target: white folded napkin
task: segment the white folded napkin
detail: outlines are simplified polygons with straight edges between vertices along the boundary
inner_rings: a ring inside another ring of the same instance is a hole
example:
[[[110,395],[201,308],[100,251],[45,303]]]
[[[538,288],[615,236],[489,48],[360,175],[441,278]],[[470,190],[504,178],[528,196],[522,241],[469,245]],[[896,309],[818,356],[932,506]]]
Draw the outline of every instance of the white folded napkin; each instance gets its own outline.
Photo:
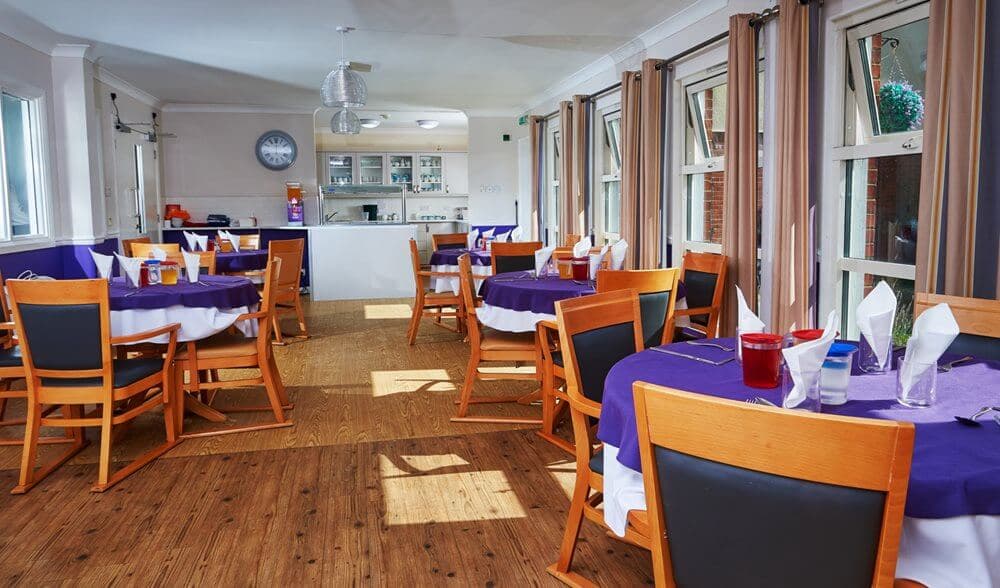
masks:
[[[220,238],[228,241],[232,244],[234,251],[240,251],[240,240],[238,235],[235,235],[227,231],[220,230],[219,233]]]
[[[89,250],[98,271],[99,277],[106,279],[112,277],[112,268],[114,257],[112,256],[101,254],[96,252],[91,248]]]
[[[194,234],[196,241],[198,246],[201,251],[208,251],[208,241],[209,237],[206,235],[202,235]]]
[[[587,236],[580,239],[573,247],[573,257],[586,257],[589,251],[592,247],[591,237]]]
[[[519,225],[511,231],[510,236],[510,240],[513,242],[520,242],[523,237],[523,230]]]
[[[589,274],[590,280],[596,280],[596,274],[609,249],[609,245],[604,245],[601,249],[599,253],[589,253]]]
[[[188,231],[183,231],[183,235],[187,243],[188,251],[196,251],[198,242],[197,239],[197,235]]]
[[[167,255],[166,251],[161,248],[157,247],[153,247],[151,250],[152,259],[163,261],[167,260]]]
[[[143,260],[138,258],[127,257],[115,252],[115,256],[118,260],[121,271],[126,278],[127,283],[133,287],[139,287],[139,280],[140,270]]]
[[[540,278],[542,270],[552,257],[555,247],[544,247],[535,251],[535,276]]]
[[[507,231],[496,236],[495,241],[500,242],[508,242],[511,232]]]
[[[948,348],[961,331],[948,305],[943,302],[925,311],[914,321],[911,336],[906,347],[903,368],[899,375],[904,395],[908,393],[913,384],[917,381],[929,365],[935,365],[940,357]]]
[[[875,353],[880,368],[886,367],[889,360],[893,325],[897,307],[897,299],[892,290],[885,281],[880,281],[870,293],[859,304],[856,311],[856,321],[861,334]]]
[[[832,311],[829,316],[822,336],[818,339],[805,342],[795,346],[783,349],[782,353],[784,357],[794,384],[792,389],[784,401],[784,408],[795,408],[806,399],[806,391],[820,378],[822,366],[837,334],[837,326],[839,319],[836,311]]]
[[[192,283],[198,282],[199,278],[201,260],[201,256],[197,253],[186,252],[182,252],[186,269],[188,281]]]
[[[475,249],[476,242],[479,236],[479,232],[477,229],[473,229],[467,233],[467,249],[471,250]]]
[[[764,332],[765,324],[749,307],[739,286],[735,286],[737,295],[738,311],[738,328],[740,334],[751,333],[760,333]]]
[[[628,243],[624,240],[620,240],[611,246],[611,269],[616,270],[621,270],[623,268],[628,247]]]
[[[483,231],[482,235],[484,239],[489,239],[494,236],[495,231],[495,227],[489,229],[485,231]]]

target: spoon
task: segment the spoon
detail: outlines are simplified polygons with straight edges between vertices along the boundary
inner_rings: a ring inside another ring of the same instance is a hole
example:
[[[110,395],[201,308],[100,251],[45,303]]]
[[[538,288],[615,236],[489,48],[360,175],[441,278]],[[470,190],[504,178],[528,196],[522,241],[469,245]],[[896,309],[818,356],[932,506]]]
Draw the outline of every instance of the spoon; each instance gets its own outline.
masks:
[[[952,368],[961,363],[962,363],[976,359],[971,356],[966,356],[955,360],[938,366],[938,372],[950,372]]]
[[[979,417],[991,411],[996,410],[1000,411],[997,407],[986,406],[982,408],[969,417],[955,416],[955,420],[964,425],[969,426],[981,426],[981,423],[976,420]]]

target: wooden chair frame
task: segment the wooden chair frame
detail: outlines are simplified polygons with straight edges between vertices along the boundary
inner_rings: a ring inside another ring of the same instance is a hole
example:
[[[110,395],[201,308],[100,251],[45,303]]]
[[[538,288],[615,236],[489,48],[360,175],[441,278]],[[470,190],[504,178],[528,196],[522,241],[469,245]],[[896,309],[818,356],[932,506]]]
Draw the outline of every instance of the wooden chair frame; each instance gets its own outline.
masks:
[[[158,248],[165,252],[169,257],[172,253],[179,255],[181,250],[179,243],[161,243],[139,242],[132,242],[130,248],[132,253],[131,257],[141,258],[144,259],[149,258],[154,248]]]
[[[536,336],[540,353],[542,424],[538,436],[569,453],[575,454],[575,445],[555,434],[556,427],[565,417],[569,399],[564,390],[566,376],[564,367],[555,363],[554,354],[560,352],[559,329],[555,321],[543,320],[536,323]]]
[[[576,480],[557,562],[546,568],[549,573],[571,586],[589,586],[591,582],[571,569],[573,558],[583,519],[588,519],[606,529],[603,510],[597,508],[603,500],[603,476],[591,470],[589,463],[594,456],[595,432],[587,418],[600,419],[602,405],[584,396],[581,386],[580,367],[577,362],[573,338],[576,334],[632,321],[635,347],[638,351],[643,348],[640,310],[638,296],[634,290],[620,290],[560,301],[555,304],[566,380],[566,389],[574,431],[576,464]],[[650,543],[648,525],[644,512],[630,511],[624,541],[649,550]]]
[[[597,293],[628,289],[635,290],[638,295],[668,291],[670,295],[664,325],[663,333],[660,344],[667,344],[672,342],[674,333],[671,327],[674,321],[674,317],[677,291],[681,270],[677,268],[664,268],[660,269],[636,270],[598,270],[596,284]]]
[[[961,333],[1000,339],[1000,300],[992,300],[917,292],[914,299],[914,319],[929,308],[947,302],[960,328]]]
[[[411,317],[407,332],[408,345],[414,346],[422,318],[433,318],[435,325],[457,333],[464,332],[464,310],[460,294],[428,292],[427,287],[424,280],[433,277],[460,277],[458,272],[439,272],[422,270],[417,245],[415,239],[410,239],[409,244],[415,287],[415,294]],[[457,321],[453,327],[441,321],[445,318],[453,318]]]
[[[807,481],[885,492],[886,497],[872,586],[888,588],[893,586],[913,448],[914,428],[912,423],[817,414],[749,404],[637,382],[633,388],[642,468],[648,512],[655,581],[657,587],[675,587],[666,526],[667,516],[660,502],[660,480],[653,452],[654,445],[704,459],[745,469]],[[793,445],[796,449],[793,457],[786,449]]]
[[[435,251],[439,250],[441,245],[450,245],[461,244],[464,248],[467,244],[468,234],[467,232],[464,233],[448,233],[432,234],[432,244]]]
[[[494,242],[491,246],[491,271],[492,275],[497,275],[497,259],[506,256],[512,257],[533,256],[535,252],[543,247],[541,241],[533,241],[529,242],[510,242],[506,243],[498,242]]]
[[[185,407],[213,421],[221,422],[226,420],[225,413],[232,412],[271,411],[274,415],[274,423],[240,426],[187,434],[183,434],[183,410],[175,413],[177,433],[183,438],[201,437],[293,426],[293,422],[285,417],[284,411],[295,408],[290,402],[281,378],[270,341],[274,315],[276,310],[281,258],[269,262],[265,272],[264,293],[260,311],[241,314],[236,321],[256,320],[258,324],[258,333],[253,351],[245,354],[221,355],[210,357],[199,357],[198,348],[199,342],[187,342],[186,353],[178,355],[174,362],[174,377]],[[264,385],[270,405],[259,407],[221,408],[201,404],[190,394],[199,394],[206,388],[212,388],[213,394],[220,389],[244,388],[259,385]],[[200,378],[203,372],[215,372],[222,369],[257,369],[261,372],[259,377],[231,380],[221,380],[215,377],[212,382],[203,385]],[[185,383],[184,372],[189,374],[190,381]]]
[[[12,494],[23,494],[88,445],[82,427],[101,427],[101,441],[98,480],[92,491],[103,492],[180,443],[174,428],[175,414],[178,408],[172,392],[173,384],[171,366],[175,352],[177,335],[180,325],[175,323],[141,333],[119,337],[110,337],[110,311],[108,283],[105,279],[48,281],[8,280],[18,338],[21,345],[28,389],[28,408],[19,484],[12,490]],[[86,370],[57,370],[39,369],[34,366],[30,341],[22,327],[23,323],[19,307],[21,303],[43,305],[98,304],[101,324],[102,368]],[[113,428],[159,406],[163,407],[167,441],[145,453],[120,470],[111,473],[111,451]],[[125,345],[139,342],[162,335],[169,335],[162,370],[124,387],[113,387],[113,345]],[[70,428],[74,430],[75,441],[71,447],[39,470],[35,469],[39,431],[42,426]],[[42,378],[67,379],[102,378],[102,385],[87,387],[63,387],[42,385]],[[63,405],[65,417],[57,418],[45,416],[45,405]],[[94,411],[83,414],[84,404],[98,404]],[[123,407],[123,412],[115,413],[116,404]]]
[[[688,270],[717,274],[718,276],[710,307],[696,307],[684,309],[675,309],[673,318],[684,316],[688,317],[709,314],[706,328],[692,322],[691,328],[704,332],[707,338],[716,338],[718,335],[724,292],[726,286],[727,256],[719,254],[687,251],[684,255],[681,270],[680,281],[684,281]],[[669,331],[674,332],[674,327],[671,323]]]
[[[584,236],[580,234],[567,233],[564,237],[562,246],[571,248],[577,244]]]
[[[280,273],[275,291],[276,308],[273,316],[275,344],[284,345],[284,336],[280,327],[280,317],[285,314],[295,314],[300,331],[295,337],[305,339],[309,337],[308,330],[301,301],[301,272],[303,264],[305,240],[301,238],[288,240],[273,240],[268,243],[268,263],[279,258],[283,261],[280,265]]]
[[[199,265],[203,273],[210,275],[216,275],[216,250],[205,251],[187,252],[199,255],[200,259]],[[186,278],[186,261],[183,253],[167,253],[167,260],[177,263],[180,267],[179,270]]]
[[[128,257],[137,257],[133,254],[132,245],[135,244],[147,244],[151,243],[151,239],[148,237],[139,237],[131,239],[125,239],[121,241],[122,245],[123,254]]]
[[[261,236],[258,232],[253,234],[239,234],[240,250],[261,250]]]
[[[469,416],[468,412],[472,404],[516,402],[520,404],[529,404],[535,393],[518,396],[471,397],[475,380],[539,380],[537,364],[539,356],[536,342],[529,349],[517,350],[513,349],[505,350],[484,349],[481,329],[476,310],[482,302],[475,293],[470,259],[468,253],[459,257],[459,276],[471,353],[457,405],[457,415],[450,420],[454,422],[499,423],[541,424],[538,418]],[[532,364],[536,366],[536,374],[484,374],[479,371],[480,364],[484,362],[496,362]]]

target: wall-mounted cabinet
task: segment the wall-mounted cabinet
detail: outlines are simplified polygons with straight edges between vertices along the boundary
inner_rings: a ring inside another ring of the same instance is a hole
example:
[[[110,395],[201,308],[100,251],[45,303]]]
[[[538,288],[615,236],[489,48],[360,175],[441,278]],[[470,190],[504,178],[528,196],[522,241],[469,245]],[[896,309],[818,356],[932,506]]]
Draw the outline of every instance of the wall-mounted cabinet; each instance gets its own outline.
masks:
[[[431,196],[440,195],[469,195],[468,154],[463,152],[435,153],[356,153],[322,152],[317,156],[319,178],[323,184],[403,185],[408,192]]]

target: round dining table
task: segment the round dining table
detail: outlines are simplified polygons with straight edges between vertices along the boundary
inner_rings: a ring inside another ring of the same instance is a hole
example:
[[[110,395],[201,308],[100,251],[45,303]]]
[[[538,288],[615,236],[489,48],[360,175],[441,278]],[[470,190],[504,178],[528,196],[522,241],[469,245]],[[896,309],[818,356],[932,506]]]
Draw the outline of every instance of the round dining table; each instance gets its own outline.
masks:
[[[256,336],[257,321],[235,321],[242,314],[255,311],[261,301],[256,288],[249,279],[237,276],[206,275],[200,277],[198,282],[191,283],[181,278],[176,285],[156,285],[134,288],[126,284],[124,278],[113,278],[109,284],[111,332],[114,337],[132,335],[173,323],[179,323],[178,341],[196,341],[218,333],[234,325],[246,336]],[[166,343],[169,336],[163,335],[146,342]]]
[[[216,252],[216,272],[220,274],[251,271],[262,270],[266,267],[268,256],[268,250],[239,250],[241,251],[223,252]]]
[[[914,422],[915,441],[896,577],[918,581],[928,586],[1000,586],[1000,425],[985,416],[979,428],[956,423],[954,415],[969,415],[986,405],[1000,405],[1000,362],[980,360],[961,364],[937,375],[937,402],[929,408],[908,408],[895,402],[896,372],[870,375],[859,370],[855,360],[847,400],[842,406],[823,405],[822,412],[830,414]],[[741,364],[733,361],[718,365],[648,350],[626,357],[615,365],[606,377],[598,437],[603,442],[605,520],[616,533],[623,534],[628,510],[646,510],[633,397],[633,382],[641,381],[738,401],[760,396],[780,406],[780,388],[761,390],[743,385]],[[733,352],[678,342],[665,348],[716,362],[732,358]],[[711,341],[732,348],[736,341],[730,338]],[[945,355],[941,362],[956,358]]]
[[[446,272],[455,273],[459,272],[458,259],[461,255],[469,253],[473,276],[484,278],[492,273],[491,260],[491,255],[489,251],[476,249],[472,250],[465,248],[448,248],[434,251],[431,256],[429,264],[432,272]],[[450,293],[458,294],[460,289],[459,277],[432,277],[430,285],[433,291],[439,293]],[[482,279],[477,279],[474,284],[478,292],[481,287]]]
[[[545,320],[555,321],[555,303],[560,300],[595,294],[595,282],[584,280],[561,279],[555,275],[535,278],[532,271],[503,273],[485,278],[479,292],[484,304],[477,310],[477,318],[486,326],[506,332],[534,332],[538,322]]]

